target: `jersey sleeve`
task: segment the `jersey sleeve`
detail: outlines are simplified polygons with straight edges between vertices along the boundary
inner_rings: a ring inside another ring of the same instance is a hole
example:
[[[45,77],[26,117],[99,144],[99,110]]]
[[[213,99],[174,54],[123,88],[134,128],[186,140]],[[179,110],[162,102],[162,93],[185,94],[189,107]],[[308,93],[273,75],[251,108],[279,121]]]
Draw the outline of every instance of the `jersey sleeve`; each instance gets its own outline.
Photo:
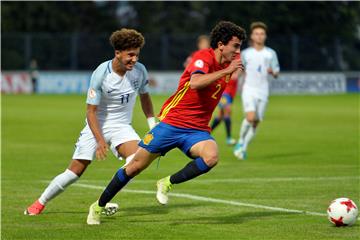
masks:
[[[141,69],[142,73],[141,77],[142,77],[141,85],[139,89],[139,94],[145,94],[149,92],[149,86],[148,88],[149,83],[149,79],[147,70],[146,70],[145,66],[141,65]]]
[[[246,55],[246,51],[242,51],[241,54],[241,61],[244,66],[245,68],[247,64],[245,56]]]
[[[195,53],[192,59],[190,64],[188,65],[187,70],[192,74],[200,73],[201,74],[207,74],[209,71],[209,67],[211,63],[211,57],[205,54],[201,54],[199,53],[197,54]]]
[[[280,68],[276,52],[272,50],[271,53],[272,55],[270,65],[272,69],[275,73],[278,73],[280,70]]]
[[[100,103],[101,98],[102,90],[101,88],[104,75],[105,69],[100,65],[92,74],[89,87],[87,94],[87,98],[86,103],[92,105],[99,105]]]

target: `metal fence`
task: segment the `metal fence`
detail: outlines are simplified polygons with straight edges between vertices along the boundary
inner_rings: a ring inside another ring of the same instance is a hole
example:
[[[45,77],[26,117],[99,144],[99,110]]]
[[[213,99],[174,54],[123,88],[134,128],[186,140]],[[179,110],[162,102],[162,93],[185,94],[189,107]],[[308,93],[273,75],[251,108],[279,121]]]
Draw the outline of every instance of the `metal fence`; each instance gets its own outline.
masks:
[[[41,70],[86,70],[93,69],[100,63],[113,57],[113,52],[108,40],[109,34],[71,33],[63,33],[59,34],[47,33],[2,33],[1,39],[2,43],[1,51],[2,65],[2,70],[6,70],[27,69],[32,58],[36,59]],[[360,69],[360,45],[359,41],[346,41],[343,39],[335,37],[332,39],[320,40],[313,37],[293,35],[286,35],[282,36],[271,36],[268,40],[267,44],[277,52],[282,70],[293,71],[352,71]],[[183,68],[183,62],[190,53],[195,50],[196,41],[197,35],[163,35],[145,34],[146,44],[144,48],[141,52],[140,61],[144,63],[148,69],[155,70],[179,70]]]

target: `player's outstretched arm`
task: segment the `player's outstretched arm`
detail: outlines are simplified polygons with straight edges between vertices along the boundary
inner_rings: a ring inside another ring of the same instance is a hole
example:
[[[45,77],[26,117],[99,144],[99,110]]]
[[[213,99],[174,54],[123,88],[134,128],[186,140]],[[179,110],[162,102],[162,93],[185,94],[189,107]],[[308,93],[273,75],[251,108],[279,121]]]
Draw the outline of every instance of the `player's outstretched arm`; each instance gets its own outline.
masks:
[[[149,93],[142,93],[144,94],[140,94],[140,100],[143,112],[147,119],[150,130],[151,129],[156,125],[156,119],[155,121],[153,106],[151,98]]]
[[[228,75],[230,75],[238,69],[240,70],[238,71],[243,71],[244,68],[242,64],[240,59],[234,59],[227,68],[215,72],[204,74],[193,74],[190,80],[190,88],[193,89],[201,89],[206,87],[217,80]]]
[[[97,106],[95,105],[87,104],[87,120],[90,128],[98,144],[96,152],[96,156],[97,158],[102,160],[106,158],[106,154],[109,148],[100,130],[100,129],[96,113],[97,111]]]

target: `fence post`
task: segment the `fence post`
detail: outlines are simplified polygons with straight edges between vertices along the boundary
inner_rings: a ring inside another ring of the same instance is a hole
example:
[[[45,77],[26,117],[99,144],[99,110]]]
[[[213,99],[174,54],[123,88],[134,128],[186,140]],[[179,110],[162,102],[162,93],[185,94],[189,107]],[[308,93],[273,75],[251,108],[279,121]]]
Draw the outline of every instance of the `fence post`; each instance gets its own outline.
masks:
[[[77,32],[73,32],[70,39],[71,43],[70,54],[69,53],[70,59],[70,67],[72,70],[76,70],[78,66],[78,34]]]
[[[161,68],[162,70],[166,70],[168,66],[169,44],[169,39],[167,34],[163,34],[161,38],[161,50],[162,48],[161,55]]]
[[[299,44],[298,40],[298,36],[295,34],[294,33],[291,37],[291,44],[292,50],[291,48],[292,56],[292,70],[298,70],[299,51],[299,47],[298,44]]]
[[[32,37],[30,33],[26,33],[24,39],[24,69],[28,69],[31,60],[32,54],[32,47],[31,49],[32,41]]]
[[[334,69],[339,70],[343,70],[345,68],[342,53],[342,46],[339,38],[337,37],[335,37],[334,42],[334,46],[335,52],[334,50],[335,58],[335,64]]]

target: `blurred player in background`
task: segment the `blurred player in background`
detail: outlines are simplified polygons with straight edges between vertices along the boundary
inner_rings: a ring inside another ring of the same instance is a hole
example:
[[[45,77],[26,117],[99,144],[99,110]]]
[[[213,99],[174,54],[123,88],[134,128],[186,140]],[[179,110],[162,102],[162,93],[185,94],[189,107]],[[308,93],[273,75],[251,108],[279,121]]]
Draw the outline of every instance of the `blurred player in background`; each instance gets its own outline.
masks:
[[[217,115],[214,119],[211,125],[212,132],[220,123],[223,120],[225,124],[226,136],[226,141],[227,145],[234,145],[236,142],[236,140],[232,138],[231,129],[231,109],[233,101],[236,95],[238,85],[239,71],[235,71],[231,76],[231,78],[222,96],[218,105],[219,110]]]
[[[234,149],[234,155],[240,159],[246,159],[247,155],[247,147],[255,135],[256,129],[258,126],[259,122],[263,120],[268,101],[269,91],[269,79],[268,81],[269,74],[276,78],[278,77],[280,69],[277,56],[275,51],[265,45],[267,34],[267,26],[261,22],[253,22],[250,27],[250,35],[251,47],[244,50],[241,54],[242,62],[245,67],[245,78],[242,93],[242,100],[245,117],[241,125],[240,134],[239,139]]]
[[[234,23],[222,21],[215,26],[211,33],[211,48],[205,49],[195,53],[190,64],[186,68],[181,77],[177,91],[164,104],[160,113],[161,122],[148,133],[139,144],[139,148],[131,162],[118,170],[98,200],[90,206],[87,220],[87,224],[100,224],[101,213],[108,202],[134,177],[150,165],[153,160],[164,155],[172,149],[179,148],[189,157],[193,159],[183,169],[172,175],[159,180],[157,184],[157,200],[162,204],[168,204],[168,193],[173,185],[188,181],[211,170],[218,163],[218,148],[215,140],[211,137],[209,123],[211,116],[219,101],[232,73],[243,68],[240,59],[236,59],[236,55],[240,53],[240,46],[245,37],[245,31]]]
[[[38,65],[36,59],[32,59],[30,62],[29,70],[29,74],[31,78],[32,86],[32,93],[35,94],[38,92],[38,80],[39,76]]]
[[[210,48],[210,41],[209,36],[205,35],[200,35],[197,39],[197,46],[198,50],[201,50]],[[193,56],[195,53],[196,51],[195,50],[190,56],[188,56],[183,65],[184,67],[185,69],[191,61]]]
[[[148,78],[146,69],[141,63],[137,62],[140,51],[144,44],[144,39],[140,32],[130,29],[121,29],[113,33],[110,38],[110,42],[114,49],[115,54],[114,58],[99,65],[91,76],[90,85],[87,96],[87,115],[85,128],[81,131],[80,136],[76,144],[72,160],[68,168],[62,173],[54,178],[39,198],[30,206],[25,210],[25,214],[30,215],[39,215],[44,209],[46,204],[52,199],[64,191],[66,187],[78,180],[95,157],[101,160],[105,159],[110,146],[114,153],[117,157],[126,159],[127,164],[130,161],[137,149],[140,138],[131,125],[134,105],[137,97],[139,94],[143,111],[148,120],[149,128],[155,127],[155,120],[153,112],[153,107],[147,87],[148,83]],[[114,213],[117,208],[117,204],[109,204],[103,211],[108,215]]]

